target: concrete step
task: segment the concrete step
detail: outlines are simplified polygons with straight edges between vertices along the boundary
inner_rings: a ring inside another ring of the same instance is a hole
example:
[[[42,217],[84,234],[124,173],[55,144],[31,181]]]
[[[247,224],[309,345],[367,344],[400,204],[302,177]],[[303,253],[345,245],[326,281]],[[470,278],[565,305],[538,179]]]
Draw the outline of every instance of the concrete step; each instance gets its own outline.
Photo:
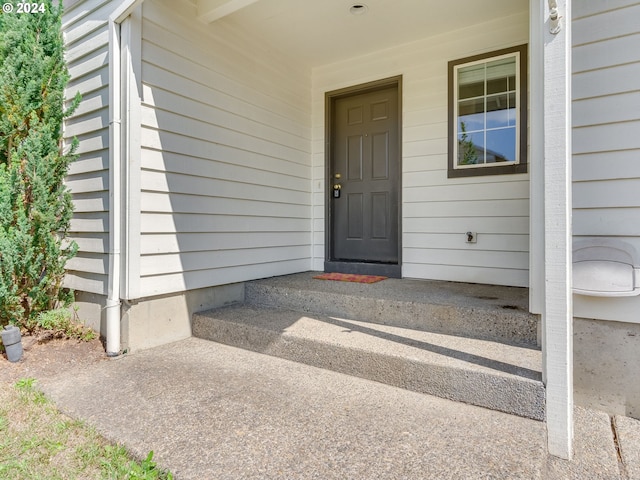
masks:
[[[246,305],[234,305],[196,314],[193,319],[193,336],[318,367],[380,382],[402,388],[538,420],[544,420],[544,389],[541,379],[541,352],[534,348],[504,344],[483,340],[446,335],[286,309]]]
[[[373,284],[363,284],[312,279],[319,272],[307,272],[248,282],[245,285],[245,304],[270,306],[308,312],[313,312],[376,323],[452,335],[491,340],[498,342],[538,346],[538,317],[528,312],[528,289],[521,288],[451,282],[402,279],[389,279]]]

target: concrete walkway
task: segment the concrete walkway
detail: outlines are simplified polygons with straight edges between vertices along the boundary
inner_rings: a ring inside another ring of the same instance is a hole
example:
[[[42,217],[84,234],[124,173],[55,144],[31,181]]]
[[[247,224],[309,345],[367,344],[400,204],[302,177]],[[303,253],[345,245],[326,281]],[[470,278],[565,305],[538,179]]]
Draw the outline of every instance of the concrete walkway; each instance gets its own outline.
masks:
[[[72,369],[40,382],[44,391],[64,412],[89,423],[109,439],[123,444],[133,453],[142,457],[152,450],[159,465],[172,471],[177,479],[587,479],[640,479],[640,422],[616,416],[616,441],[612,432],[612,422],[608,414],[576,408],[575,460],[569,463],[547,456],[545,423],[445,400],[194,338],[79,369]]]

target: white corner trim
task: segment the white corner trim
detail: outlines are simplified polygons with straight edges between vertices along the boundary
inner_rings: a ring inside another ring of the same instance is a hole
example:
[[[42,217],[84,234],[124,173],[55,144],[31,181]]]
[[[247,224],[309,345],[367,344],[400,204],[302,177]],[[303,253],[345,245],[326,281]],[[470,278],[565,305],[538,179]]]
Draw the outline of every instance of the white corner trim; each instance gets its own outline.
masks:
[[[116,356],[120,354],[121,346],[121,311],[122,266],[121,252],[123,225],[122,194],[122,67],[121,22],[131,14],[138,6],[142,4],[143,0],[126,0],[113,12],[109,19],[108,29],[109,37],[109,133],[109,248],[108,279],[106,307],[106,350],[108,356]]]
[[[142,10],[139,4],[121,24],[121,95],[122,127],[121,146],[123,154],[121,167],[122,203],[122,217],[123,267],[120,297],[129,300],[139,298],[140,280],[140,230],[141,214],[140,210],[141,142],[141,108],[142,84],[141,80],[142,60]]]
[[[115,23],[119,24],[126,18],[140,5],[145,1],[143,0],[126,0],[122,2],[122,4],[110,15],[109,22],[111,23]]]
[[[529,70],[529,149],[530,195],[529,218],[530,233],[529,240],[529,309],[531,313],[542,314],[544,307],[544,167],[544,112],[540,107],[544,102],[544,45],[543,41],[544,11],[542,3],[535,0],[530,0],[530,9]]]

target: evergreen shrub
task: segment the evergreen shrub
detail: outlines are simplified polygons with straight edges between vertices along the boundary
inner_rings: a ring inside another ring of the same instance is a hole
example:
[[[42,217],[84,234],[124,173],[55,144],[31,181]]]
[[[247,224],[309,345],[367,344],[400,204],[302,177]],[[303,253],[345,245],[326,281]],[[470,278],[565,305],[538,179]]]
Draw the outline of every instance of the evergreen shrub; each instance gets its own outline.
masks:
[[[70,304],[73,295],[62,286],[66,262],[76,254],[77,245],[66,238],[73,210],[71,195],[64,182],[77,145],[76,139],[67,146],[63,145],[62,128],[63,120],[75,110],[80,101],[79,94],[65,105],[64,93],[69,77],[64,57],[64,47],[61,27],[62,1],[55,5],[52,0],[44,0],[44,11],[35,13],[0,13],[0,327],[9,323],[24,326],[41,312]]]

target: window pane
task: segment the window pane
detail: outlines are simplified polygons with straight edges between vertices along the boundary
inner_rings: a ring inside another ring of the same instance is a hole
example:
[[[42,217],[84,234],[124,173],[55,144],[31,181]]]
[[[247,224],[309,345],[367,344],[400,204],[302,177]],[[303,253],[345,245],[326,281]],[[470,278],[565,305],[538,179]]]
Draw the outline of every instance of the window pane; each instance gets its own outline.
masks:
[[[484,82],[476,83],[461,85],[459,87],[459,98],[461,99],[477,97],[480,97],[484,95]]]
[[[511,57],[509,58],[503,59],[491,62],[488,63],[486,72],[487,78],[487,93],[488,95],[497,93],[506,92],[515,88],[515,81],[513,83],[514,88],[511,88],[510,80],[513,76],[514,80],[515,80],[515,57]]]
[[[497,79],[487,79],[487,94],[492,94],[504,92],[508,91],[508,78],[499,78]]]
[[[479,98],[481,99],[467,100],[459,102],[458,113],[458,132],[467,131],[482,130],[485,128],[484,117],[484,98]]]
[[[486,122],[487,128],[496,128],[509,126],[509,112],[508,95],[495,95],[487,98],[487,111]]]
[[[458,115],[460,116],[469,115],[477,113],[484,113],[484,98],[480,98],[478,99],[459,101]]]
[[[505,95],[495,95],[487,97],[487,111],[489,112],[499,110],[504,110],[508,109],[508,95],[504,94]]]
[[[504,128],[506,129],[491,130],[486,132],[487,149],[486,154],[486,163],[503,162],[514,162],[516,159],[516,128]]]
[[[462,133],[458,135],[458,165],[471,165],[484,163],[484,159],[483,132],[477,132],[473,133]]]
[[[488,129],[508,127],[509,126],[515,126],[515,122],[514,119],[516,115],[515,113],[515,109],[511,109],[507,110],[503,110],[488,112],[486,117],[487,127]]]
[[[458,118],[458,133],[477,131],[484,131],[484,114],[476,114]]]
[[[484,64],[477,65],[458,69],[458,98],[463,99],[482,96],[486,93],[484,92],[485,72],[485,68]]]
[[[504,58],[486,63],[486,76],[487,80],[502,79],[506,79],[511,76],[515,76],[516,70],[516,61],[515,57],[511,56],[511,57]]]
[[[516,126],[516,119],[517,115],[516,106],[516,95],[515,93],[511,93],[510,92],[508,101],[509,103],[509,125],[512,126]]]

